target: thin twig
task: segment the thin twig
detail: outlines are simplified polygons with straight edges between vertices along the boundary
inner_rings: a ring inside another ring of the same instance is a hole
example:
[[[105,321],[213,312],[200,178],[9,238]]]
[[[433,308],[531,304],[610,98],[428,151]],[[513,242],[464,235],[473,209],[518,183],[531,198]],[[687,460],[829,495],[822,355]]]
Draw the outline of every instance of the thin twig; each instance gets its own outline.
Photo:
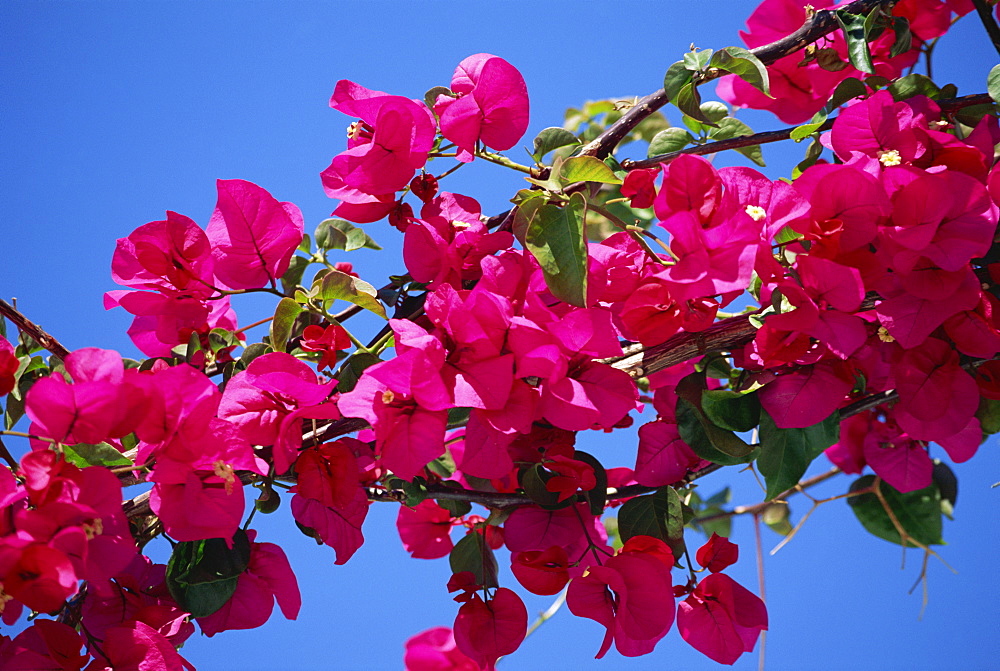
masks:
[[[992,7],[983,0],[972,0],[974,6],[995,49],[1000,53],[1000,29],[993,15]]]

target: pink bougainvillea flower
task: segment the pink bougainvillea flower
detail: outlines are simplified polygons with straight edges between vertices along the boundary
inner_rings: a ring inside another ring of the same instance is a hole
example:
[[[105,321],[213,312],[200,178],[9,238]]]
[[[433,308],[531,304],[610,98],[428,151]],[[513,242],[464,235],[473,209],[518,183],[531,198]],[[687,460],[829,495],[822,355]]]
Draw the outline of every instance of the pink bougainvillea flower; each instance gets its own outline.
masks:
[[[236,590],[228,601],[215,613],[197,620],[204,634],[211,636],[222,631],[257,628],[269,620],[275,601],[286,619],[295,620],[301,607],[301,597],[295,576],[282,549],[275,544],[254,542],[257,533],[251,529],[248,533],[251,543],[250,561],[245,571],[239,575]]]
[[[217,282],[224,289],[253,289],[269,285],[273,288],[288,268],[294,250],[302,241],[304,223],[298,207],[291,203],[280,202],[264,189],[250,182],[242,180],[217,180],[218,200],[206,232],[213,248],[214,271]]]
[[[406,641],[404,659],[405,671],[480,671],[480,666],[457,648],[454,635],[451,629],[446,627],[434,627],[412,637]]]
[[[673,413],[671,419],[661,418],[643,425],[639,429],[639,442],[634,473],[635,480],[641,484],[654,487],[674,484],[684,478],[689,472],[697,469],[703,462],[680,437],[676,423],[672,421]]]
[[[117,284],[138,289],[150,289],[168,294],[206,298],[214,293],[213,280],[213,262],[211,244],[207,235],[194,221],[182,215],[168,211],[166,220],[151,222],[136,229],[127,237],[118,239],[112,262],[112,278]]]
[[[560,546],[553,546],[545,550],[512,553],[511,560],[511,571],[520,584],[531,593],[541,595],[554,595],[563,589],[569,580],[568,559],[565,549]]]
[[[455,641],[459,649],[487,671],[493,671],[498,658],[515,652],[525,637],[527,629],[527,611],[521,599],[512,591],[506,588],[498,588],[490,600],[485,601],[476,593],[460,607],[454,626]]]
[[[420,502],[415,508],[400,506],[396,521],[396,526],[404,547],[413,558],[432,559],[448,556],[454,544],[449,536],[454,522],[451,513],[438,505],[431,499]]]
[[[241,483],[227,472],[221,477],[212,472],[193,472],[185,465],[165,460],[158,464],[150,478],[155,484],[150,495],[150,507],[161,519],[165,532],[177,541],[191,541],[212,538],[231,538],[240,524],[244,509],[244,496]]]
[[[0,641],[0,667],[12,671],[80,671],[89,659],[89,655],[80,653],[84,643],[80,635],[71,627],[66,624],[50,620],[38,619],[29,627],[20,633],[12,640]]]
[[[325,368],[332,367],[337,361],[337,352],[351,347],[351,341],[345,329],[337,324],[325,327],[314,325],[307,326],[302,333],[301,348],[306,351],[320,352],[321,356],[316,368],[321,371]]]
[[[6,593],[35,611],[49,613],[58,611],[67,599],[77,591],[78,576],[69,557],[63,552],[43,543],[16,543],[10,538],[0,542],[0,580]]]
[[[639,538],[641,542],[625,546],[619,554],[606,560],[603,566],[591,566],[586,574],[571,581],[567,595],[567,604],[574,615],[595,620],[607,628],[606,636],[595,658],[603,658],[614,641],[618,651],[625,656],[637,656],[650,653],[659,640],[666,635],[674,621],[673,592],[670,568],[673,564],[673,556],[664,543],[658,539],[635,537],[629,541]]]
[[[660,167],[646,169],[632,170],[626,176],[621,188],[622,196],[630,199],[630,207],[635,208],[647,208],[652,206],[656,197],[655,179],[660,174]]]
[[[579,503],[574,506],[552,511],[529,507],[519,507],[510,516],[504,524],[505,543],[512,553],[532,551],[545,551],[556,545],[564,549],[570,562],[568,569],[571,577],[581,575],[593,560],[592,552],[588,552],[591,541],[598,546],[598,552],[610,555],[606,531],[599,518],[590,514],[586,504]],[[586,526],[581,525],[581,518]]]
[[[286,353],[274,352],[255,358],[247,368],[230,379],[219,403],[218,416],[238,426],[240,434],[254,445],[274,445],[274,465],[276,472],[285,473],[294,461],[301,446],[301,424],[303,418],[338,419],[340,415],[335,402],[326,402],[336,389],[334,384],[319,382],[315,372],[308,364]]]
[[[721,537],[714,532],[708,542],[698,549],[696,556],[697,562],[713,573],[717,573],[737,562],[739,554],[738,546],[732,543],[725,537]]]
[[[529,105],[526,85],[519,71],[502,58],[482,53],[465,58],[458,66],[452,78],[451,89],[455,96],[440,95],[434,106],[434,111],[439,116],[442,136],[459,146],[458,160],[466,162],[473,160],[477,141],[481,141],[485,146],[498,150],[510,149],[525,133],[529,120]]]
[[[700,582],[694,592],[678,605],[677,624],[681,637],[696,649],[717,662],[731,665],[745,652],[752,652],[761,631],[768,629],[768,619],[764,602],[723,573],[711,573]]]
[[[370,90],[347,80],[342,80],[337,83],[330,102],[331,107],[358,119],[348,128],[348,149],[336,156],[322,175],[325,188],[329,196],[356,203],[365,195],[381,200],[406,186],[415,171],[425,164],[435,136],[434,117],[424,104],[407,98]]]
[[[195,667],[178,653],[173,644],[162,634],[144,622],[133,620],[108,629],[101,644],[101,649],[106,657],[106,667],[99,660],[87,667],[88,671],[164,671],[185,669],[189,671],[195,671]]]
[[[14,387],[16,383],[15,375],[19,366],[19,362],[15,354],[14,347],[4,338],[0,336],[0,396],[8,394]]]

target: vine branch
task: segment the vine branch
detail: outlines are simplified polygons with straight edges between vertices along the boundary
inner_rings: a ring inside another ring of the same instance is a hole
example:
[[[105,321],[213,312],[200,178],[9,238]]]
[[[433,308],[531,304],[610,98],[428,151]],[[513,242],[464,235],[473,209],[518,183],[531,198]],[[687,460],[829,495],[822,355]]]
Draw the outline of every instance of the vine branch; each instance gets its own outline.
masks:
[[[1000,55],[1000,28],[995,19],[990,6],[983,0],[972,0],[973,4],[988,35],[995,49]]]
[[[26,333],[40,345],[58,358],[64,360],[70,352],[56,339],[39,326],[35,324],[12,305],[0,298],[0,315],[7,318],[17,326],[20,331]]]

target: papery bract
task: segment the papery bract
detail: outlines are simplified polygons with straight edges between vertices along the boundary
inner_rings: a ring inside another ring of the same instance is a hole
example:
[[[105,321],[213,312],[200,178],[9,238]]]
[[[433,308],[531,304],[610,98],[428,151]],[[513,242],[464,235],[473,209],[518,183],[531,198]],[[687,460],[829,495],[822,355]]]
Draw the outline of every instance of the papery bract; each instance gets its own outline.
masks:
[[[458,648],[476,662],[483,669],[492,671],[499,657],[513,653],[520,645],[525,636],[527,628],[527,612],[521,599],[513,592],[506,588],[498,588],[490,600],[485,601],[477,594],[461,606],[454,625],[454,635]]]

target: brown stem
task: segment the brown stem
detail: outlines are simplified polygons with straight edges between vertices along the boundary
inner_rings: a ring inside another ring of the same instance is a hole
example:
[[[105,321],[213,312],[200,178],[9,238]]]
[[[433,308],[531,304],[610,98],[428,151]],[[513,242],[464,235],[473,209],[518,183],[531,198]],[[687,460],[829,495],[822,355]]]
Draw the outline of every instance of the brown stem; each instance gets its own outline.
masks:
[[[782,58],[798,51],[840,28],[833,10],[821,10],[816,12],[798,30],[782,39],[750,50],[764,65],[770,65]],[[642,99],[596,138],[582,148],[579,154],[595,156],[603,159],[643,120],[669,102],[664,90],[660,89]],[[889,10],[897,0],[856,0],[840,8],[851,13],[867,15],[879,5]],[[704,83],[729,73],[713,69],[696,77],[696,84]]]
[[[58,358],[65,360],[70,352],[52,336],[31,321],[13,306],[0,298],[0,315],[7,318],[17,326],[20,331],[26,333],[40,345]]]

